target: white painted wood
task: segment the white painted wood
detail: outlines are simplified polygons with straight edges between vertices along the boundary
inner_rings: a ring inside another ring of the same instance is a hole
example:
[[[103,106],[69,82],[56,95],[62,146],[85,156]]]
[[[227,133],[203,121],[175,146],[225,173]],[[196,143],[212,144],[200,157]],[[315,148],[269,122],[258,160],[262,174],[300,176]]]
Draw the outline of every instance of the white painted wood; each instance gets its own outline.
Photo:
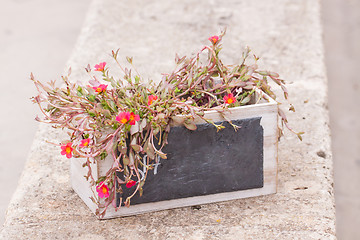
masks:
[[[93,195],[93,191],[95,191],[95,187],[91,187],[90,183],[88,182],[84,176],[86,176],[88,171],[88,167],[82,167],[83,163],[85,163],[87,159],[79,158],[71,158],[70,161],[71,183],[74,190],[91,210],[93,212],[95,212],[98,206],[89,198],[92,197],[97,197]],[[93,177],[97,179],[98,177],[97,170],[99,165],[95,164],[91,164]]]
[[[238,191],[222,193],[200,196],[165,201],[150,203],[143,204],[133,205],[129,207],[124,207],[120,208],[116,213],[113,208],[108,210],[104,218],[105,219],[114,218],[120,216],[127,216],[156,211],[174,208],[184,207],[225,201],[264,195],[271,194],[276,192],[276,186],[275,182],[273,183],[267,183],[267,186],[264,185],[264,187],[259,189],[253,189]]]
[[[257,104],[233,108],[224,114],[228,119],[232,120],[261,117],[260,123],[264,131],[264,148],[263,152],[264,186],[261,188],[222,193],[178,199],[157,202],[132,205],[128,208],[122,206],[117,212],[111,205],[107,210],[106,214],[104,218],[113,218],[122,216],[126,216],[168,209],[209,203],[225,201],[276,193],[277,185],[277,172],[278,124],[278,104],[268,96],[267,102],[263,99]],[[82,168],[83,161],[80,159],[71,159],[71,180],[73,188],[91,210],[92,212],[96,211],[97,205],[93,203],[90,199],[93,194],[89,184],[84,177],[87,172],[87,168]],[[113,162],[112,157],[107,157],[104,161],[100,161],[92,166],[94,176],[98,176],[104,175],[111,166]],[[215,110],[205,112],[205,117],[217,121],[224,121],[223,117]],[[195,119],[196,124],[203,123],[203,119]],[[257,92],[258,96],[263,93]]]

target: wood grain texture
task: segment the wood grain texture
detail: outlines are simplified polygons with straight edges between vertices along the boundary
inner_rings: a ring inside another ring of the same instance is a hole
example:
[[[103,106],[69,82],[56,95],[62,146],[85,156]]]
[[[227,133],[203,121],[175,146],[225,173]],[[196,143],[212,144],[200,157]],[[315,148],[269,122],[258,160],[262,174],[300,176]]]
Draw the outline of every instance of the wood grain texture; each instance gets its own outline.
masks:
[[[91,187],[90,183],[86,180],[85,176],[87,175],[88,169],[88,168],[82,166],[85,161],[86,163],[86,160],[81,158],[71,158],[70,163],[70,167],[71,181],[72,187],[74,190],[91,210],[93,212],[95,212],[98,207],[90,198],[90,197],[94,197],[95,187]],[[91,164],[92,173],[94,177],[94,178],[98,179],[98,174],[97,174],[99,166],[99,164]],[[107,159],[111,161],[113,160],[109,159]]]

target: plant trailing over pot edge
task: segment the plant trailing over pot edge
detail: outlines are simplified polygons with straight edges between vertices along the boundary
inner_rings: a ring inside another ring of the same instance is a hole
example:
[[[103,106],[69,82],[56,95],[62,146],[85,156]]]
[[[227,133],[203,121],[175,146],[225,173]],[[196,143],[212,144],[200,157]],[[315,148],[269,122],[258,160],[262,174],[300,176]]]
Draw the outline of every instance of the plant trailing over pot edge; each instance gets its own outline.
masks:
[[[32,98],[33,102],[38,104],[44,116],[43,120],[37,117],[36,120],[52,124],[56,127],[69,130],[70,141],[65,141],[60,144],[61,154],[67,157],[85,158],[83,166],[88,168],[88,173],[85,177],[95,188],[92,199],[99,207],[98,216],[104,216],[107,209],[111,204],[115,205],[115,198],[116,192],[126,188],[133,190],[131,195],[125,199],[121,199],[125,206],[130,206],[131,198],[138,193],[142,195],[148,171],[153,169],[159,157],[166,160],[167,156],[163,149],[167,142],[167,137],[173,123],[181,124],[190,130],[196,130],[195,118],[199,118],[215,127],[219,132],[224,126],[204,117],[205,111],[214,110],[221,114],[226,121],[237,131],[238,127],[225,117],[225,113],[236,107],[257,103],[261,97],[277,98],[269,85],[268,80],[275,82],[282,90],[286,99],[288,95],[284,80],[280,79],[277,73],[258,70],[256,63],[259,58],[254,55],[255,64],[246,65],[246,60],[251,52],[248,48],[244,53],[242,63],[238,65],[224,65],[219,57],[221,42],[225,32],[219,35],[208,38],[212,45],[203,47],[194,57],[176,57],[175,61],[177,66],[173,72],[163,75],[163,79],[157,84],[151,81],[145,84],[142,80],[140,75],[127,68],[123,68],[118,59],[119,50],[112,52],[112,56],[122,71],[124,75],[118,79],[110,75],[109,69],[104,62],[95,65],[94,70],[88,65],[86,69],[91,79],[88,85],[73,83],[69,80],[70,70],[68,76],[63,76],[64,87],[56,87],[54,80],[46,85],[37,80],[30,74],[40,94]],[[109,155],[113,158],[113,163],[106,175],[95,178],[92,173],[91,164],[104,159]],[[296,133],[288,125],[285,114],[279,109],[280,122],[279,129],[282,135],[284,125],[301,139],[302,132]],[[256,99],[254,94],[260,90],[265,93]],[[207,60],[202,61],[200,57],[207,53]],[[132,65],[132,58],[127,57],[127,61]],[[146,153],[146,163],[141,160]],[[122,172],[122,179],[117,175]],[[289,110],[295,111],[292,105]]]

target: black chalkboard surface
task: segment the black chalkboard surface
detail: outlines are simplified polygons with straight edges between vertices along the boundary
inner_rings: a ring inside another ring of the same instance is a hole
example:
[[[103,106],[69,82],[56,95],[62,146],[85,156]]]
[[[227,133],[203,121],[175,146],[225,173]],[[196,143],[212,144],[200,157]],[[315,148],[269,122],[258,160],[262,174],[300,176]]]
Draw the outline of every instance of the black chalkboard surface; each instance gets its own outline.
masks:
[[[168,139],[169,144],[162,150],[167,154],[168,159],[161,159],[157,169],[149,172],[143,190],[143,195],[141,198],[137,193],[131,200],[131,204],[147,203],[160,201],[227,192],[250,189],[259,188],[263,187],[263,129],[260,123],[261,117],[231,121],[236,125],[240,127],[236,133],[232,126],[226,122],[222,123],[226,128],[218,132],[215,127],[210,124],[201,124],[197,125],[197,130],[191,131],[183,127],[172,127]],[[134,190],[137,186],[133,186],[130,190],[123,186],[123,193],[117,193],[117,204],[120,204],[120,196],[125,200]]]

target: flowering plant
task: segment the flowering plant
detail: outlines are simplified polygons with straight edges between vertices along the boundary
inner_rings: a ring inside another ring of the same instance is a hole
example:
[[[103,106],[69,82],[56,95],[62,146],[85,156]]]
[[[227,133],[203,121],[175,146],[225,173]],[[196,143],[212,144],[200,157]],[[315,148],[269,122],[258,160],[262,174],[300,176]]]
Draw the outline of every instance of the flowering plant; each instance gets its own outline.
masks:
[[[87,179],[96,190],[92,199],[102,210],[96,212],[100,216],[104,216],[105,212],[109,205],[115,202],[115,193],[125,188],[131,189],[132,194],[125,199],[120,199],[122,205],[129,206],[131,198],[137,193],[143,194],[142,188],[145,183],[148,171],[153,169],[159,158],[166,159],[166,154],[162,150],[167,143],[167,137],[170,131],[170,125],[174,122],[182,124],[191,131],[197,129],[194,118],[200,118],[221,130],[224,126],[204,117],[204,112],[211,109],[219,112],[231,125],[236,132],[238,127],[226,119],[224,113],[230,108],[257,103],[252,101],[257,88],[267,94],[258,97],[276,97],[268,82],[271,78],[282,89],[286,99],[288,94],[284,84],[277,73],[257,70],[258,57],[254,56],[255,63],[247,66],[245,62],[249,55],[249,48],[244,52],[241,64],[232,66],[224,65],[219,57],[224,31],[218,36],[209,37],[210,46],[205,46],[192,58],[176,56],[175,62],[178,66],[170,74],[164,74],[163,79],[157,84],[151,81],[145,84],[138,73],[133,74],[131,70],[123,67],[118,60],[118,51],[113,51],[112,56],[124,74],[119,80],[109,74],[109,69],[104,62],[95,65],[94,70],[88,65],[86,69],[90,76],[89,86],[70,82],[69,76],[62,77],[64,83],[64,87],[57,87],[53,81],[45,85],[31,76],[40,94],[32,98],[33,102],[38,104],[44,116],[44,119],[36,118],[37,120],[52,124],[56,127],[69,129],[70,140],[62,142],[59,147],[61,154],[67,157],[84,158],[83,167],[88,167]],[[91,170],[91,164],[108,156],[112,157],[113,164],[106,174],[95,179]],[[301,139],[301,133],[295,133],[287,124],[287,120],[284,114],[279,110],[280,120],[279,128],[282,133],[283,123]],[[201,58],[204,53],[208,53],[204,64]],[[132,65],[132,58],[127,57],[127,61]],[[141,160],[146,153],[146,162]],[[290,110],[295,111],[291,105]]]

